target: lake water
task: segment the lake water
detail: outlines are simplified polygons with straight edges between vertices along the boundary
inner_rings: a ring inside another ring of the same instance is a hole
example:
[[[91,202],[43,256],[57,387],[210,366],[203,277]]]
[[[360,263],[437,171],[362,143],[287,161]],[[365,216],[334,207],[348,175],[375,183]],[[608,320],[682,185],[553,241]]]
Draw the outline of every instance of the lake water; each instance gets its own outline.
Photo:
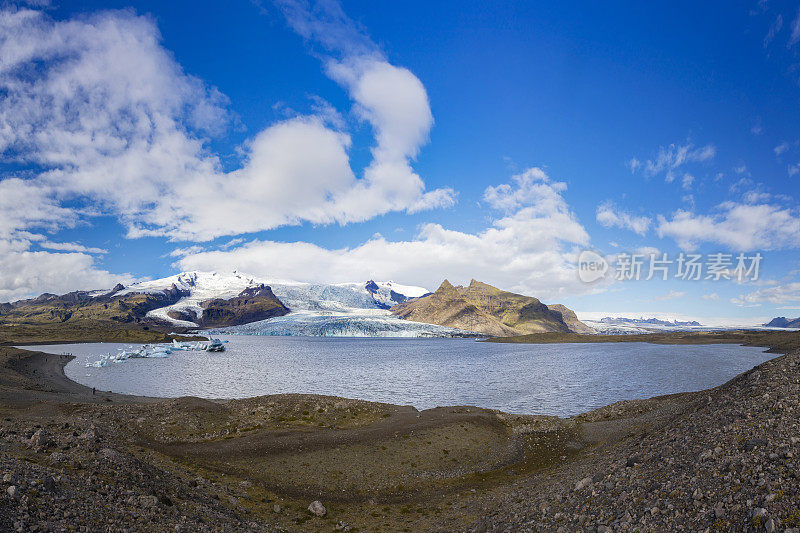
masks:
[[[516,413],[574,415],[621,400],[646,398],[669,393],[701,390],[721,384],[773,356],[758,348],[729,345],[658,345],[642,343],[555,344],[495,344],[466,339],[419,339],[228,336],[227,352],[177,351],[163,359],[133,359],[99,368],[86,368],[86,363],[130,345],[106,343],[27,347],[51,353],[69,352],[77,356],[64,370],[71,379],[90,387],[122,393],[166,397],[190,395],[211,398],[236,398],[290,392],[322,394],[415,406],[420,409],[448,405],[473,405]]]

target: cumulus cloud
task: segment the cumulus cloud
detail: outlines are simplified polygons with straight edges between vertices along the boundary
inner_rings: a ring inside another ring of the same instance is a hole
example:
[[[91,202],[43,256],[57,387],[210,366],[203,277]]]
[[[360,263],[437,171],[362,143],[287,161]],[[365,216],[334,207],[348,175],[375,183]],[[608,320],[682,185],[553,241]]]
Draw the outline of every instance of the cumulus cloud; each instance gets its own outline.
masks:
[[[742,294],[732,299],[731,302],[742,307],[754,307],[766,303],[778,305],[793,304],[800,303],[800,282],[793,282],[760,289],[747,294]]]
[[[700,243],[706,242],[720,244],[737,251],[792,249],[800,247],[800,215],[796,209],[773,204],[746,204],[731,202],[720,204],[718,213],[710,214],[697,214],[684,210],[677,210],[669,218],[659,215],[657,230],[660,237],[672,237],[681,248],[688,250],[696,249]]]
[[[93,215],[113,215],[126,227],[128,237],[165,236],[174,240],[200,241],[306,222],[321,224],[363,221],[390,211],[412,212],[454,204],[456,194],[450,189],[426,190],[423,179],[412,170],[412,163],[427,141],[433,119],[424,85],[408,70],[391,64],[335,3],[323,2],[311,7],[282,3],[293,28],[305,37],[330,47],[331,57],[322,56],[324,71],[341,84],[353,101],[354,112],[374,131],[373,159],[362,172],[351,166],[349,152],[353,143],[339,112],[318,99],[309,114],[292,116],[264,127],[239,148],[241,162],[223,170],[220,155],[211,151],[209,141],[225,132],[230,121],[227,99],[218,90],[185,72],[163,45],[155,21],[129,11],[105,11],[68,20],[53,20],[43,10],[5,6],[0,13],[0,161],[26,169],[23,175],[0,175],[0,244],[4,251],[0,280],[0,299],[100,285],[127,279],[96,268],[92,255],[106,252],[77,243],[55,242],[41,234],[82,224]]]
[[[205,240],[306,222],[325,224],[362,221],[390,211],[415,211],[454,204],[454,192],[448,189],[429,191],[410,165],[427,139],[433,121],[425,87],[409,70],[390,64],[363,35],[347,29],[349,22],[336,4],[324,2],[312,11],[295,10],[293,26],[300,31],[298,12],[313,30],[301,31],[307,38],[339,43],[337,56],[324,59],[326,72],[349,92],[357,115],[370,124],[376,138],[372,161],[360,176],[350,165],[351,137],[330,121],[330,110],[295,117],[270,125],[246,142],[240,167],[224,172],[218,155],[209,149],[208,139],[223,132],[228,116],[226,99],[214,88],[187,74],[164,47],[154,21],[127,11],[107,12],[59,22],[36,10],[7,8],[0,13],[0,122],[0,158],[42,169],[28,184],[49,206],[82,201],[103,213],[116,215],[127,228],[129,237],[158,235],[180,240]]]
[[[12,177],[0,179],[0,239],[12,237],[17,231],[33,228],[45,229],[53,231],[61,227],[74,227],[78,220],[78,216],[73,210],[60,206],[52,197],[50,191],[26,180]]]
[[[649,229],[652,219],[646,216],[636,216],[618,209],[612,202],[606,201],[598,206],[596,216],[596,220],[605,227],[616,227],[630,230],[640,235],[644,236]]]
[[[575,270],[576,248],[588,245],[589,236],[569,208],[562,195],[566,185],[553,181],[540,169],[530,169],[514,177],[513,183],[487,188],[485,200],[504,214],[483,231],[470,233],[448,229],[438,224],[423,224],[414,239],[405,241],[390,241],[379,235],[354,248],[329,249],[305,242],[286,243],[256,240],[228,250],[208,251],[184,256],[175,264],[182,269],[222,270],[236,269],[268,278],[298,278],[314,282],[340,282],[370,279],[394,279],[435,289],[445,276],[455,283],[467,282],[474,277],[507,289],[531,294],[550,301],[570,295],[592,292],[599,288],[581,283]]]
[[[76,243],[62,243],[52,242],[44,235],[35,231],[53,231],[61,227],[74,227],[78,222],[78,216],[73,210],[62,207],[53,200],[48,190],[22,179],[9,177],[0,181],[0,302],[11,301],[41,293],[45,291],[58,293],[86,287],[107,287],[121,281],[125,282],[131,279],[130,275],[114,275],[105,270],[97,268],[92,254],[105,253],[101,249],[85,247]],[[31,249],[35,246],[56,251],[65,251],[74,253],[61,253]]]
[[[96,267],[94,258],[86,253],[54,253],[43,251],[31,251],[31,239],[13,238],[15,239],[0,239],[0,302],[11,301],[45,292],[63,293],[80,288],[108,288],[119,282],[129,283],[135,279],[129,274],[117,275]]]
[[[512,177],[512,183],[501,184],[497,186],[490,186],[485,189],[483,199],[493,208],[506,211],[514,211],[525,205],[536,205],[543,209],[554,211],[566,211],[566,205],[561,194],[566,190],[567,186],[565,182],[552,182],[544,170],[534,167]]]

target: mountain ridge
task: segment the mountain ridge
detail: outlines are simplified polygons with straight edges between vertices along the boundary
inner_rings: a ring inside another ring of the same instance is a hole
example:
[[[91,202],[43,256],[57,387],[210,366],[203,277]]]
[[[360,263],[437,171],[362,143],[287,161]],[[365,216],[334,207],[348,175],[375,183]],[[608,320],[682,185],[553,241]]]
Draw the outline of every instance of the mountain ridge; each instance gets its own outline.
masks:
[[[560,332],[593,333],[594,330],[580,321],[572,310],[560,304],[546,305],[536,298],[506,291],[482,282],[472,279],[467,287],[454,286],[446,278],[435,292],[397,305],[389,311],[403,319],[477,332],[492,336],[510,336],[546,332]]]
[[[191,271],[153,280],[146,280],[125,286],[118,284],[109,290],[75,291],[61,295],[45,293],[36,297],[7,303],[0,303],[0,323],[55,324],[77,320],[193,328],[209,328],[235,326],[282,316],[298,310],[307,310],[325,313],[362,309],[388,310],[392,306],[428,292],[425,288],[371,280],[364,283],[319,284],[282,280],[261,279],[235,271],[226,273]]]
[[[769,322],[764,324],[765,327],[797,328],[800,328],[800,317],[792,319],[785,317],[776,317]]]

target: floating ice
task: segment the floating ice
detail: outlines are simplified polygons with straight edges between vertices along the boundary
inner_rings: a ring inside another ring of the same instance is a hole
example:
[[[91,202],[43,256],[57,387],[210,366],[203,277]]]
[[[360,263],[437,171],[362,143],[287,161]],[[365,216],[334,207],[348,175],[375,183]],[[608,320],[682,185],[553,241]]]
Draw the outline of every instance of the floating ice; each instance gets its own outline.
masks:
[[[199,351],[220,352],[225,350],[224,343],[228,341],[211,338],[207,342],[185,343],[180,343],[174,339],[172,344],[159,344],[153,345],[149,344],[143,345],[138,349],[131,347],[125,349],[121,349],[115,354],[108,354],[102,355],[100,359],[96,361],[89,361],[87,358],[86,367],[102,368],[107,366],[111,363],[120,363],[133,358],[166,358],[174,351]]]

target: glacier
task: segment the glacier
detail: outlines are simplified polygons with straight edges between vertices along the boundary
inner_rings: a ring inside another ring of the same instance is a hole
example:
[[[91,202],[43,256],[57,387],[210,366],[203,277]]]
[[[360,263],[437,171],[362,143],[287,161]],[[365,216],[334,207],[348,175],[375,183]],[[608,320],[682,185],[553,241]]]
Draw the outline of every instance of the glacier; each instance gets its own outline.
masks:
[[[197,329],[196,323],[171,317],[171,311],[202,316],[201,302],[213,299],[229,299],[238,296],[243,290],[263,284],[270,287],[272,291],[291,311],[288,315],[228,328],[218,328],[211,331],[226,334],[335,336],[360,337],[374,336],[389,337],[476,337],[474,333],[445,327],[402,320],[389,313],[388,309],[411,298],[421,297],[429,293],[426,288],[399,284],[392,281],[376,281],[340,283],[334,284],[301,282],[290,280],[260,278],[237,272],[213,272],[191,271],[164,278],[139,282],[119,290],[116,294],[163,292],[175,287],[185,295],[174,304],[149,311],[146,316],[177,326]],[[98,291],[97,295],[109,294],[114,291]]]
[[[174,304],[149,311],[147,316],[178,326],[193,328],[198,327],[196,323],[171,317],[169,311],[202,315],[201,302],[213,299],[232,299],[246,289],[262,285],[270,286],[274,294],[292,311],[317,311],[346,312],[358,309],[387,309],[410,298],[422,296],[429,292],[426,288],[397,284],[391,281],[370,281],[362,283],[321,284],[255,277],[238,272],[213,272],[191,271],[159,279],[135,283],[114,293],[120,295],[135,293],[153,293],[162,292],[174,287],[186,294]],[[113,291],[96,291],[96,296],[109,294]]]
[[[372,312],[366,310],[334,313],[330,312],[324,313],[309,311],[299,311],[283,316],[236,326],[211,330],[209,334],[244,335],[349,337],[395,337],[422,338],[439,337],[444,338],[485,337],[475,333],[442,326],[403,320],[384,310],[376,310]]]

